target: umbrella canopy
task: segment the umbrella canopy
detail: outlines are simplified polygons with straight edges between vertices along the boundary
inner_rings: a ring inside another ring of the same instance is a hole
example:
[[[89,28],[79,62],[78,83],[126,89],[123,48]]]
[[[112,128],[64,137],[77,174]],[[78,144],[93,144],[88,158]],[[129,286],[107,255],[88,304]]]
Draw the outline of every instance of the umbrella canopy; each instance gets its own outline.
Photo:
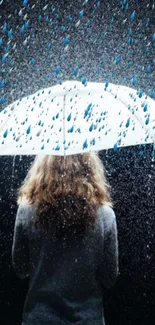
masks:
[[[68,155],[91,151],[96,151],[124,146],[130,146],[140,144],[155,143],[155,101],[141,92],[128,87],[106,83],[97,83],[92,82],[84,83],[72,81],[67,81],[63,83],[40,91],[30,96],[19,100],[10,105],[0,113],[0,155],[34,155],[43,154]]]

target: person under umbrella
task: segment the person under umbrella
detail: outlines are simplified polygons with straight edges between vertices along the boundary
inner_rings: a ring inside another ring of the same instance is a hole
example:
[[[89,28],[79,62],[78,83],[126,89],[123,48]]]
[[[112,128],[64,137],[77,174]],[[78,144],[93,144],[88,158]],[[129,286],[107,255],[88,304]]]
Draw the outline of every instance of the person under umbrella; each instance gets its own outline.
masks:
[[[22,318],[22,325],[73,324],[105,324],[103,305],[103,290],[114,285],[119,272],[117,224],[110,193],[110,186],[106,179],[104,167],[98,153],[94,151],[65,156],[65,165],[63,156],[47,155],[37,155],[22,185],[18,190],[17,202],[19,206],[16,217],[12,249],[12,264],[17,275],[22,279],[29,277],[29,287],[24,306]]]

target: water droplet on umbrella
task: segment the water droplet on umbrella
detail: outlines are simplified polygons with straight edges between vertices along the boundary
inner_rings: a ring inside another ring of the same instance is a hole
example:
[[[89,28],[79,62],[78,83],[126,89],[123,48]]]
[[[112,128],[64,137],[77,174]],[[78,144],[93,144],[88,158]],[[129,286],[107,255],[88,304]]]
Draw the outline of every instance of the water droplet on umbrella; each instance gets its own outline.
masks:
[[[67,118],[67,121],[70,121],[71,119],[72,114],[70,113]]]
[[[145,113],[148,109],[148,105],[147,102],[144,106],[143,110]]]
[[[90,133],[93,129],[94,127],[94,124],[91,124],[91,125],[89,128]]]
[[[96,141],[95,138],[93,138],[90,143],[92,144],[90,145],[95,145]]]
[[[4,138],[6,138],[8,134],[8,130],[6,130],[3,135]]]
[[[92,103],[90,103],[85,111],[84,116],[85,119],[86,117],[89,113],[90,110],[92,106]]]
[[[130,124],[130,117],[127,121],[126,126],[126,128],[128,128]]]
[[[150,120],[149,117],[149,115],[145,122],[146,125],[148,125]]]
[[[74,126],[72,126],[68,131],[68,133],[72,133],[74,129]]]
[[[88,143],[87,138],[83,144],[83,149],[87,148],[88,147]]]
[[[29,126],[26,132],[28,134],[30,134],[31,128],[31,126]]]
[[[118,148],[118,146],[117,142],[114,146],[114,150],[115,152]]]
[[[55,149],[56,151],[60,150],[60,146],[58,144],[57,147]]]

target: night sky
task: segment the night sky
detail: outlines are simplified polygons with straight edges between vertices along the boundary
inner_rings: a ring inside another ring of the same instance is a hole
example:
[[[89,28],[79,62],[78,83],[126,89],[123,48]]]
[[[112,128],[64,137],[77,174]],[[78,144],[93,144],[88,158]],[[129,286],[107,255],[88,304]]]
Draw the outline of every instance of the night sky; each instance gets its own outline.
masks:
[[[81,80],[86,77],[88,81],[110,82],[144,90],[149,95],[155,99],[155,4],[150,1],[84,1],[47,1],[14,1],[0,0],[0,105],[2,109],[16,100],[22,97],[65,80]],[[153,148],[149,145],[121,149],[116,151],[110,150],[101,152],[101,156],[107,172],[107,176],[112,187],[112,193],[115,203],[114,208],[117,217],[119,244],[120,275],[115,286],[104,293],[106,325],[154,325],[155,313],[155,300],[154,296],[155,288],[155,237],[154,221],[155,217],[155,162],[151,155]],[[28,284],[27,280],[19,280],[13,272],[11,264],[11,249],[14,223],[17,209],[15,192],[21,184],[34,157],[13,157],[0,157],[1,168],[0,185],[0,236],[1,240],[0,251],[1,260],[0,267],[0,325],[20,325],[22,309]]]

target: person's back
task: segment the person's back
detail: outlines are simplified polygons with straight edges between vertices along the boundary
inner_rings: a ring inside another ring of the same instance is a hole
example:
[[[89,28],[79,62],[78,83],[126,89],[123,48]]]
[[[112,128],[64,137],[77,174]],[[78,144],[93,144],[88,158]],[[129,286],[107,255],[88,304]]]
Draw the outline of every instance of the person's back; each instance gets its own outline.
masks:
[[[116,279],[118,272],[118,251],[117,240],[116,219],[113,211],[108,205],[99,208],[95,226],[94,228],[82,233],[71,231],[67,233],[58,234],[50,232],[46,234],[36,230],[33,224],[35,209],[25,205],[20,207],[18,211],[18,221],[16,224],[16,232],[18,232],[18,237],[13,246],[13,259],[16,272],[22,279],[30,273],[30,280],[29,289],[24,307],[23,320],[23,325],[32,324],[43,325],[50,324],[90,324],[103,325],[103,309],[102,286],[109,287],[113,285]],[[30,261],[29,265],[25,266],[25,260],[27,252],[23,252],[22,245],[27,234],[29,242]],[[24,225],[25,233],[20,231],[20,224]]]
[[[116,219],[112,206],[109,190],[109,186],[105,178],[103,166],[96,153],[85,153],[81,155],[66,156],[64,165],[63,157],[45,156],[37,157],[19,191],[18,202],[19,206],[16,218],[12,250],[12,260],[15,271],[20,278],[30,277],[29,287],[23,312],[23,325],[67,325],[71,324],[86,325],[104,325],[103,303],[103,287],[109,288],[114,284],[118,273],[118,249]]]

